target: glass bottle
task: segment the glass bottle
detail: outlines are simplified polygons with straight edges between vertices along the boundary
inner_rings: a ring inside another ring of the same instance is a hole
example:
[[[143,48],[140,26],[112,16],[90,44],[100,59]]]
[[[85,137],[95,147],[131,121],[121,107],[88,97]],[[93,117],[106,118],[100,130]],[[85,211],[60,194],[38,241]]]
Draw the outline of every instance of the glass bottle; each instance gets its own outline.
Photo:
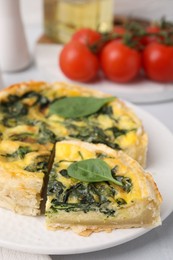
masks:
[[[44,0],[44,26],[45,34],[55,41],[57,42],[64,43],[68,42],[75,31],[81,28],[91,28],[99,31],[103,33],[109,32],[112,28],[113,22],[113,0]]]

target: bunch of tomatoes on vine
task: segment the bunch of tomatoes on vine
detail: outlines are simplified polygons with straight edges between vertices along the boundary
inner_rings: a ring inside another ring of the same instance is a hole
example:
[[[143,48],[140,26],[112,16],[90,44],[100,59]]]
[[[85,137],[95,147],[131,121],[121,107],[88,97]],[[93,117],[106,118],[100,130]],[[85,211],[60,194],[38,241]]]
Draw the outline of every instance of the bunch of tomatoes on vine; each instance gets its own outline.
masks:
[[[112,33],[100,34],[99,32],[86,28],[81,29],[74,34],[69,42],[63,48],[60,54],[59,60],[60,68],[66,76],[72,80],[83,82],[88,82],[93,81],[101,70],[106,78],[112,81],[122,83],[130,82],[139,76],[140,72],[141,73],[151,80],[165,83],[169,82],[173,82],[173,25],[163,19],[159,22],[145,27],[138,23],[134,22],[128,23],[123,26],[114,26]]]

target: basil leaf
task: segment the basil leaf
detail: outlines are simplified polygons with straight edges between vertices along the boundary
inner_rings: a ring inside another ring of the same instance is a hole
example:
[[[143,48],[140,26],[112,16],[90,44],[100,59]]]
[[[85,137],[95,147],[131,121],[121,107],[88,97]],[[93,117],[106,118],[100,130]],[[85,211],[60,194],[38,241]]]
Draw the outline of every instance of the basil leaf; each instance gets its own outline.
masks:
[[[96,112],[103,106],[107,103],[112,101],[116,98],[114,97],[101,98],[89,97],[66,97],[68,98],[59,99],[52,103],[49,108],[51,114],[57,114],[65,118],[79,118],[81,117],[90,115]]]
[[[122,186],[122,183],[116,180],[112,177],[111,170],[107,164],[103,161],[99,159],[86,159],[88,160],[84,160],[77,162],[73,163],[69,166],[67,170],[69,176],[79,180],[81,181],[90,182],[95,182],[110,181],[120,186]]]

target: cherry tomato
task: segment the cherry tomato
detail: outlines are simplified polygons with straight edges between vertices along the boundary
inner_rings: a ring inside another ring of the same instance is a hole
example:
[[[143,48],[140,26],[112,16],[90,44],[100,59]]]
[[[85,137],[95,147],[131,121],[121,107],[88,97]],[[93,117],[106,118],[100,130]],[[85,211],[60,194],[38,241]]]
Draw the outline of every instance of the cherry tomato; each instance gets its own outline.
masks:
[[[118,35],[122,36],[126,33],[126,29],[122,26],[117,26],[119,25],[115,26],[114,25],[113,32],[113,33],[120,34]]]
[[[151,44],[147,46],[143,53],[143,64],[146,75],[151,79],[156,81],[165,82],[169,82],[173,81],[173,46],[169,46],[158,43],[151,43]]]
[[[65,75],[69,78],[73,80],[84,82],[86,82],[92,80],[96,76],[99,66],[98,58],[87,48],[87,46],[82,43],[74,41],[72,41],[65,45],[60,54],[59,62],[61,70],[62,70]]]
[[[156,25],[151,25],[147,27],[146,30],[148,33],[156,33],[160,32],[160,27]]]
[[[144,47],[153,42],[157,42],[162,39],[162,37],[154,35],[147,35],[143,37],[142,37],[140,41],[140,42]],[[157,33],[156,34],[160,32],[160,27],[155,25],[151,25],[153,26],[148,26],[146,29],[146,33],[151,34],[153,34]]]
[[[104,72],[108,79],[118,82],[128,82],[135,78],[138,74],[140,70],[141,66],[141,54],[137,51],[125,45],[122,42],[112,41],[106,45],[103,49],[101,53],[100,60],[101,58],[101,66]]]
[[[101,38],[101,34],[98,32],[88,28],[83,28],[85,29],[81,29],[75,33],[72,37],[72,40],[80,42],[86,45],[92,45],[98,42]]]

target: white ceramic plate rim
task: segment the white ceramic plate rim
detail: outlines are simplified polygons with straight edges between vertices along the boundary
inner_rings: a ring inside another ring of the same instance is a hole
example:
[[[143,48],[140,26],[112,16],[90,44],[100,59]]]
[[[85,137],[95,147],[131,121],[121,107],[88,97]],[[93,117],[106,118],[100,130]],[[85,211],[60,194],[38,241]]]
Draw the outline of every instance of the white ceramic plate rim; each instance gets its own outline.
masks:
[[[55,242],[52,246],[49,242],[41,245],[37,244],[38,237],[33,237],[31,232],[31,237],[27,236],[30,228],[36,231],[40,224],[43,225],[44,231],[44,224],[43,217],[39,217],[35,218],[16,215],[16,214],[0,208],[0,246],[20,251],[41,254],[75,254],[96,251],[116,246],[136,238],[151,230],[142,228],[135,229],[117,230],[110,233],[101,232],[90,236],[90,237],[85,238],[75,235],[70,231],[59,231],[55,232],[49,231],[45,231],[47,235],[54,238]],[[166,169],[165,177],[173,177],[170,175],[173,170],[173,164],[172,160],[173,156],[173,151],[169,150],[169,147],[173,146],[173,137],[171,132],[161,123],[155,118],[141,109],[131,104],[126,103],[133,108],[136,113],[142,120],[145,128],[151,138],[149,152],[149,166],[146,170],[150,170],[154,173],[153,176],[163,196],[163,204],[161,210],[161,214],[162,222],[173,210],[172,198],[170,190],[173,184],[173,179],[171,178],[167,184],[164,178],[161,181],[162,172],[162,168]],[[26,238],[24,234],[19,234],[20,227],[13,225],[17,224],[22,226],[26,221],[26,218],[28,218],[27,226],[23,226],[25,232],[26,230]],[[63,238],[67,239],[67,246],[62,246],[58,247],[58,241],[60,242]],[[158,154],[152,154],[153,158],[151,160],[150,156],[153,151],[157,152],[159,146],[162,148]],[[3,231],[5,231],[9,228],[9,236],[3,237]],[[71,246],[70,239],[68,242],[69,236],[72,243],[76,240],[76,244]],[[163,156],[163,152],[166,152],[162,161],[160,162]],[[8,226],[10,219],[12,228]],[[152,124],[154,127],[157,131],[153,131]],[[40,232],[40,239],[42,238],[42,234]],[[20,240],[16,241],[18,236]],[[162,139],[164,135],[166,139]],[[161,156],[158,158],[155,156]],[[120,239],[117,239],[118,235]],[[56,241],[57,245],[55,245]]]

